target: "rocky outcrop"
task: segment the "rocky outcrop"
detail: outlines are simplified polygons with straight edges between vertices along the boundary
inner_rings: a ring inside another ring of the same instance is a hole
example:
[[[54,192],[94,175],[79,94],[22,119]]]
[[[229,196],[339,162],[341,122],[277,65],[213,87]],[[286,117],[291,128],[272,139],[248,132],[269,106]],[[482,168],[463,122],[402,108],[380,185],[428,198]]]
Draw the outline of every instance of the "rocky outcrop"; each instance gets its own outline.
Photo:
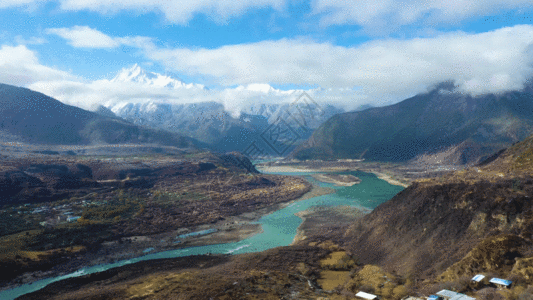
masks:
[[[224,154],[219,156],[219,157],[222,161],[224,165],[225,166],[233,168],[231,169],[239,168],[244,169],[248,172],[253,173],[259,173],[259,172],[252,163],[247,157],[238,152],[231,152]]]

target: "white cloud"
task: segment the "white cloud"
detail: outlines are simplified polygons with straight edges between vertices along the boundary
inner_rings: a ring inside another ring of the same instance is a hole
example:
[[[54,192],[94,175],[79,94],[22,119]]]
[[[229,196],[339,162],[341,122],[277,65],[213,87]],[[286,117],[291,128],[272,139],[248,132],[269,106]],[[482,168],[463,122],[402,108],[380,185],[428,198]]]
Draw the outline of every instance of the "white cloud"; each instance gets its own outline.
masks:
[[[367,32],[382,33],[387,31],[391,32],[397,30],[401,26],[422,22],[430,25],[455,23],[466,19],[493,14],[505,9],[533,10],[533,3],[529,0],[451,0],[447,1],[437,0],[383,0],[379,1],[371,0],[357,0],[353,1],[339,0],[312,0],[313,14],[322,14],[321,22],[323,26],[348,24],[356,24],[362,26]]]
[[[478,34],[469,34],[462,32],[447,33],[436,37],[405,40],[390,39],[370,42],[354,47],[345,47],[303,39],[286,39],[246,44],[224,46],[216,49],[159,49],[146,37],[108,37],[112,40],[140,47],[146,58],[164,65],[168,69],[178,73],[194,76],[210,77],[221,86],[249,85],[255,83],[311,85],[320,86],[327,90],[314,93],[318,101],[340,103],[351,109],[367,102],[376,105],[389,104],[428,90],[437,84],[446,81],[455,81],[458,90],[474,95],[502,92],[521,89],[524,83],[533,76],[533,26],[521,25]],[[106,81],[96,81],[88,85],[79,86],[71,82],[40,83],[33,86],[65,101],[80,101],[84,103],[100,103],[105,100],[114,101],[160,99],[171,102],[219,101],[236,110],[244,104],[261,96],[250,89],[243,90],[227,88],[216,91],[184,92],[125,85],[118,86]],[[277,98],[276,94],[269,94],[267,100],[277,101],[286,97]],[[354,87],[353,91],[340,92],[339,88]]]
[[[44,31],[49,34],[57,35],[67,40],[72,47],[83,48],[115,48],[119,46],[120,42],[97,30],[91,28],[87,26],[75,26],[71,28],[51,28]]]
[[[258,82],[267,82],[273,84],[289,84],[318,85],[324,87],[360,87],[359,93],[380,101],[386,102],[422,92],[438,83],[445,81],[455,81],[460,90],[474,94],[497,92],[520,89],[525,81],[532,76],[533,50],[533,26],[522,25],[479,34],[469,34],[461,32],[454,32],[431,38],[419,38],[407,40],[390,39],[370,42],[354,47],[344,47],[302,39],[284,39],[276,41],[264,41],[256,43],[224,46],[216,49],[160,49],[153,47],[146,47],[144,51],[148,58],[158,62],[175,71],[192,75],[211,76],[223,85],[248,84]]]
[[[69,80],[57,80],[55,81],[41,81],[28,85],[30,89],[41,92],[68,104],[90,110],[94,110],[98,105],[111,106],[122,103],[138,103],[155,102],[173,104],[180,104],[206,102],[217,102],[223,104],[234,116],[238,116],[243,108],[254,104],[287,103],[293,102],[302,91],[283,91],[271,88],[269,91],[259,90],[253,85],[213,90],[191,89],[182,88],[174,89],[143,84],[135,82],[116,82],[108,80],[98,80],[88,83]],[[353,95],[347,95],[341,91],[334,92],[330,91],[310,90],[307,92],[319,102],[324,103],[324,96],[329,104],[333,100],[341,105]]]
[[[130,84],[114,83],[107,80],[99,80],[88,83],[68,80],[58,80],[56,81],[42,81],[31,84],[29,88],[43,93],[53,97],[65,103],[81,107],[87,109],[94,109],[96,105],[105,103],[110,101],[115,102],[119,102],[129,98],[133,102],[138,102],[152,98],[160,99],[161,95],[154,89],[143,89],[139,84]]]
[[[46,0],[0,0],[0,8],[16,7],[27,6],[33,5],[41,3],[46,2]]]
[[[304,90],[282,90],[276,89],[267,84],[253,84],[221,89],[205,89],[201,86],[182,83],[167,84],[173,80],[166,76],[162,76],[141,70],[137,65],[131,68],[125,68],[113,80],[99,80],[85,83],[72,80],[56,80],[35,82],[27,87],[53,97],[65,103],[81,107],[86,109],[93,110],[99,105],[111,107],[125,103],[140,103],[155,102],[171,104],[179,104],[203,102],[217,102],[223,104],[234,116],[238,116],[243,110],[252,105],[263,104],[276,104],[293,102]],[[331,89],[311,89],[306,92],[319,103],[337,104],[341,106],[349,100],[354,98],[351,91]]]
[[[248,85],[256,83],[311,85],[324,87],[326,91],[316,91],[314,95],[318,101],[341,103],[352,108],[364,103],[379,105],[388,104],[425,91],[437,84],[446,81],[455,81],[458,90],[474,95],[519,90],[533,74],[533,26],[521,25],[478,34],[469,34],[462,32],[447,33],[436,37],[405,40],[390,39],[370,42],[354,47],[345,47],[303,39],[286,39],[246,44],[225,46],[215,49],[159,49],[147,37],[110,37],[90,28],[90,32],[97,32],[115,43],[139,47],[146,57],[165,66],[170,70],[186,75],[209,77],[222,86]],[[41,65],[35,53],[24,46],[3,46],[0,50],[0,82],[29,86],[71,104],[87,107],[105,101],[146,101],[153,99],[176,103],[211,101],[221,102],[235,110],[265,94],[252,85],[249,89],[233,88],[205,91],[177,90],[139,86],[134,84],[118,84],[105,80],[83,83],[75,81],[69,73]],[[287,95],[269,93],[264,101],[287,101]],[[339,88],[356,87],[354,91],[339,92]]]
[[[47,2],[54,2],[59,4],[59,9],[66,11],[81,11],[85,10],[97,12],[103,14],[114,14],[123,11],[130,11],[141,14],[154,13],[162,14],[168,22],[185,25],[197,14],[203,14],[207,16],[216,23],[227,23],[231,18],[241,16],[251,9],[272,8],[278,11],[282,11],[287,5],[288,0],[242,0],[238,1],[230,0],[185,0],[177,1],[165,0],[161,1],[143,0],[117,0],[113,1],[105,0],[0,0],[0,8],[19,7],[35,8],[40,6]]]
[[[533,3],[529,0],[451,0],[447,1],[435,0],[309,0],[311,4],[312,14],[319,15],[321,25],[326,26],[335,25],[354,24],[362,26],[365,31],[376,34],[384,34],[396,31],[403,25],[417,24],[431,27],[438,24],[453,24],[467,19],[495,14],[503,10],[512,10],[527,11],[533,9]],[[0,0],[0,8],[13,7],[37,7],[47,2],[54,2],[59,4],[59,9],[66,11],[78,11],[87,10],[105,14],[112,14],[124,11],[130,11],[142,14],[154,12],[163,15],[168,22],[185,25],[198,14],[203,14],[217,23],[226,23],[232,18],[238,17],[253,9],[272,8],[279,12],[285,12],[290,0],[183,0],[179,1],[119,0],[115,1],[103,0]]]
[[[37,45],[44,44],[48,42],[46,39],[39,37],[31,37],[27,39],[20,35],[19,35],[15,37],[15,42],[20,45]]]
[[[2,83],[20,86],[24,86],[38,81],[47,80],[57,80],[72,79],[75,77],[66,72],[45,66],[39,63],[37,55],[22,44],[16,47],[3,45],[0,49],[0,82]]]
[[[89,48],[110,49],[118,47],[122,45],[141,48],[147,45],[152,45],[152,38],[138,36],[130,37],[111,37],[100,31],[86,26],[75,26],[71,28],[51,28],[44,30],[48,34],[57,35],[67,40],[70,45],[77,48]]]
[[[387,34],[398,30],[405,25],[417,24],[423,28],[432,27],[436,25],[453,24],[472,18],[496,14],[502,10],[517,10],[522,12],[533,10],[533,3],[529,0],[451,0],[447,1],[435,0],[307,0],[311,2],[312,15],[318,15],[322,26],[353,24],[362,26],[363,30],[372,34]],[[105,14],[113,14],[124,11],[130,11],[141,14],[154,13],[162,14],[168,22],[176,24],[185,25],[197,15],[202,14],[217,23],[227,23],[230,19],[244,15],[247,11],[265,8],[272,8],[279,12],[286,12],[290,0],[183,0],[179,1],[123,0],[110,1],[106,0],[0,0],[0,8],[15,7],[37,7],[47,2],[54,2],[59,4],[59,9],[66,11],[80,11],[87,10]]]
[[[187,24],[195,15],[200,13],[208,16],[216,22],[221,23],[227,22],[229,18],[240,16],[250,9],[257,8],[271,7],[277,10],[282,10],[286,4],[286,0],[246,0],[242,1],[226,0],[190,0],[174,1],[130,0],[115,1],[101,0],[61,0],[61,9],[77,11],[80,10],[90,10],[106,14],[109,13],[116,13],[123,10],[132,10],[141,13],[153,12],[162,13],[169,22],[180,24]]]

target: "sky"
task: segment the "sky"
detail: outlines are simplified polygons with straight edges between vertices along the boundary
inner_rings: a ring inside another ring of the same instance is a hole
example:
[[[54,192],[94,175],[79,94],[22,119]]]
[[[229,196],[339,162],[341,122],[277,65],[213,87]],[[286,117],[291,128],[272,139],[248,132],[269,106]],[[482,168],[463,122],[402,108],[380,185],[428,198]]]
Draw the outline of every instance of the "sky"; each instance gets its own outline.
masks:
[[[391,0],[244,0],[240,1],[212,0],[177,1],[131,0],[0,0],[0,82],[37,90],[66,103],[94,110],[95,105],[134,101],[161,101],[175,103],[218,101],[237,111],[250,103],[259,101],[290,102],[304,89],[319,103],[337,105],[351,110],[365,104],[380,106],[395,103],[413,95],[426,92],[442,82],[454,82],[456,91],[476,96],[484,94],[520,90],[533,74],[533,1],[529,0],[407,0],[403,1]],[[135,63],[148,71],[169,75],[188,83],[202,84],[209,89],[177,90],[117,82],[112,80],[123,68],[131,68]],[[273,87],[268,91],[254,89],[258,83]]]

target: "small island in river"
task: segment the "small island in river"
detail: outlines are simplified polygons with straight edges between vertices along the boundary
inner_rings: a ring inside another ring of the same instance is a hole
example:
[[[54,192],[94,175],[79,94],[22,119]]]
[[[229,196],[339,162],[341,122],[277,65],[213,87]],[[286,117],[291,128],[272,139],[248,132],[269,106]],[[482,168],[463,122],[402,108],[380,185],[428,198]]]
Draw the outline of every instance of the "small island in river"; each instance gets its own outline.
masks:
[[[321,182],[334,184],[336,186],[352,186],[356,184],[358,184],[362,181],[357,176],[343,174],[329,173],[322,174],[324,173],[321,174],[315,174],[311,175],[314,179]]]

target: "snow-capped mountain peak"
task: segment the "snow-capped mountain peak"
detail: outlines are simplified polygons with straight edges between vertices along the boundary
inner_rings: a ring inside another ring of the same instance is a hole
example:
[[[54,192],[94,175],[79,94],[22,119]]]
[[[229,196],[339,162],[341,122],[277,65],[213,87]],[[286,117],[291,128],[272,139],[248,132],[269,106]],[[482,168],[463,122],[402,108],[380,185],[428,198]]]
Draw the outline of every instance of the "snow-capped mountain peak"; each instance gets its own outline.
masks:
[[[170,76],[164,75],[158,73],[147,71],[142,68],[137,64],[136,64],[129,68],[123,68],[110,82],[114,82],[137,83],[154,87],[165,88],[178,89],[182,88],[189,89],[205,89],[204,85],[192,83],[188,84],[178,79],[174,78]]]

